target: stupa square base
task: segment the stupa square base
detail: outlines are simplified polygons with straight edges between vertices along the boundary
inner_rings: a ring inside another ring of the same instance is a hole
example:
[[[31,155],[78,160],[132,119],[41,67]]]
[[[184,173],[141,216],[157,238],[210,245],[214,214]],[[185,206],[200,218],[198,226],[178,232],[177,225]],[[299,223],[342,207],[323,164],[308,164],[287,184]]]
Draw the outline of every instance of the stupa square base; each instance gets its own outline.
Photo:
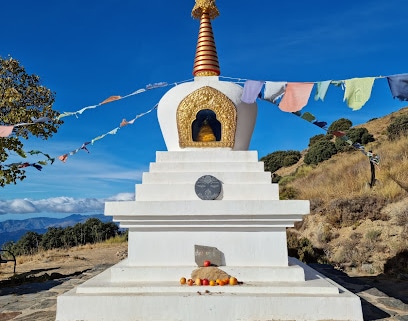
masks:
[[[297,260],[290,259],[298,262],[298,267],[304,270],[305,281],[281,282],[269,282],[253,281],[233,286],[197,286],[179,285],[178,279],[171,282],[167,281],[147,281],[143,282],[120,280],[116,280],[112,271],[116,266],[109,269],[72,290],[58,297],[57,321],[72,321],[76,320],[87,321],[132,321],[186,320],[202,321],[255,320],[260,321],[265,320],[309,320],[363,320],[360,298]]]

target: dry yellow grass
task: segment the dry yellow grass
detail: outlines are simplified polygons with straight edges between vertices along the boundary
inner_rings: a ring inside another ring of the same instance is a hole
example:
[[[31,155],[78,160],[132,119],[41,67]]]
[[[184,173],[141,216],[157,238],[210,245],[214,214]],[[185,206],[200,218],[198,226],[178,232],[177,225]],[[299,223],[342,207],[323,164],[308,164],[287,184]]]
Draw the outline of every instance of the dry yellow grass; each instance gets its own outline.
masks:
[[[316,247],[323,248],[332,262],[348,262],[368,262],[373,264],[373,270],[376,274],[381,272],[386,261],[396,255],[399,251],[408,249],[408,239],[406,235],[408,231],[408,137],[403,137],[395,141],[388,141],[386,134],[386,129],[394,118],[403,114],[408,114],[408,107],[383,118],[373,120],[359,127],[366,127],[376,140],[365,147],[366,151],[371,150],[380,156],[380,166],[375,166],[376,176],[376,182],[374,187],[370,189],[371,172],[369,158],[359,151],[337,154],[330,159],[315,166],[307,166],[301,162],[289,168],[278,171],[279,176],[290,175],[294,177],[283,188],[293,188],[297,193],[295,198],[313,201],[319,203],[319,211],[305,217],[303,221],[303,225],[298,232],[301,236],[309,238]],[[386,204],[381,210],[383,217],[389,217],[389,220],[383,220],[357,219],[352,226],[333,226],[325,209],[331,208],[336,213],[335,203],[339,199],[344,200],[361,199],[360,203],[367,199],[373,199]]]
[[[277,174],[281,175],[293,173],[297,170],[297,179],[288,184],[300,192],[300,199],[321,199],[325,202],[334,198],[343,198],[357,196],[369,193],[376,193],[391,200],[396,200],[406,195],[408,184],[408,138],[404,137],[396,141],[391,142],[386,139],[385,132],[392,119],[404,113],[408,113],[408,107],[397,112],[380,119],[373,120],[366,124],[359,126],[368,128],[370,133],[374,135],[376,141],[365,146],[366,150],[371,150],[380,156],[380,166],[376,168],[376,178],[378,181],[374,189],[367,188],[367,184],[370,182],[371,176],[370,164],[368,158],[362,153],[358,151],[334,155],[331,159],[321,163],[312,170],[310,166],[306,166],[300,162],[292,167],[280,170]],[[301,169],[305,166],[305,170]]]

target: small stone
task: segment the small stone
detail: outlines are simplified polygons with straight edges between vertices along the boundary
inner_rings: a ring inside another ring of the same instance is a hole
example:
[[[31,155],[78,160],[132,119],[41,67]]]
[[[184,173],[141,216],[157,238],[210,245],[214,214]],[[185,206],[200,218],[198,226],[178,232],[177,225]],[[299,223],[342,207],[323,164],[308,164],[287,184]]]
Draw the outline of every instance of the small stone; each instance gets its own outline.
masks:
[[[225,262],[224,255],[221,251],[214,247],[198,245],[194,245],[195,251],[195,261],[197,265],[201,267],[204,266],[204,261],[209,260],[213,266],[220,266],[225,265],[224,262]]]
[[[381,298],[377,300],[384,305],[389,308],[394,308],[399,309],[399,310],[408,312],[408,305],[402,302],[401,300],[393,298]]]
[[[202,267],[197,269],[192,272],[191,277],[193,279],[199,278],[202,279],[215,280],[219,279],[224,280],[230,277],[229,276],[225,271],[224,271],[216,267]]]

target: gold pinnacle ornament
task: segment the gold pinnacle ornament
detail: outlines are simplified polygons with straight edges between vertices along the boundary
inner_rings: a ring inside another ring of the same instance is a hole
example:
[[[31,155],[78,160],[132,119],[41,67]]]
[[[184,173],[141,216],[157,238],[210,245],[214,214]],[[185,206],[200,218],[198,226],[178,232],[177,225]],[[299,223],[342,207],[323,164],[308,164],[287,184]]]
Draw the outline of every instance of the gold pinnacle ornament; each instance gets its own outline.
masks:
[[[215,0],[197,0],[192,11],[192,17],[196,19],[200,19],[200,24],[197,44],[193,72],[193,76],[218,76],[220,73],[218,58],[211,23],[211,19],[215,18],[220,14],[215,4]]]

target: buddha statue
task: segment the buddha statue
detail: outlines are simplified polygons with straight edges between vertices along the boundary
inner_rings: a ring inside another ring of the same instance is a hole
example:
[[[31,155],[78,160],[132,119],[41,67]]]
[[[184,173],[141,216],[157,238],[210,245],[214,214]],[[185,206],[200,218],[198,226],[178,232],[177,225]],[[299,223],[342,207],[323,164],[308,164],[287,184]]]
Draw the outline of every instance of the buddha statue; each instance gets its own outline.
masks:
[[[216,138],[212,129],[207,120],[208,119],[205,119],[202,124],[197,136],[197,141],[200,142],[211,142],[216,141]]]

